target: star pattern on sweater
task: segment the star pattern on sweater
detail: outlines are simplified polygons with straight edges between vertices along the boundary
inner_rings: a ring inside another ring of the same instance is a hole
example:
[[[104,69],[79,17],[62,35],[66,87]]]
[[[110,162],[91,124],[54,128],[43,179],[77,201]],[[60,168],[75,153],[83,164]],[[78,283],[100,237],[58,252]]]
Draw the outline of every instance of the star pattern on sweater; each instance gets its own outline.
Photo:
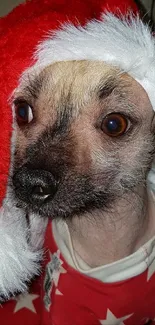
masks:
[[[131,317],[134,314],[132,314],[118,318],[108,309],[107,312],[106,319],[104,320],[100,320],[100,324],[103,325],[125,325],[124,321]]]
[[[57,295],[61,295],[62,296],[63,295],[58,288],[57,290],[56,288],[55,294]]]
[[[13,299],[16,300],[16,305],[14,311],[14,313],[16,313],[20,310],[24,308],[25,308],[33,312],[34,313],[36,313],[36,310],[34,306],[33,301],[37,299],[38,297],[39,299],[39,295],[35,294],[31,294],[27,293],[28,294],[20,294],[17,298]]]

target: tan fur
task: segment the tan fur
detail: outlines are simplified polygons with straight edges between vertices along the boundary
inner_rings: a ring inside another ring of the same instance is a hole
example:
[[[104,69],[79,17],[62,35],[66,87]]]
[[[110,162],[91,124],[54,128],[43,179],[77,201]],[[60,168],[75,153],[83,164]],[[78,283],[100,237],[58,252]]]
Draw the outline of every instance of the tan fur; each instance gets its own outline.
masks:
[[[150,118],[153,114],[148,114],[148,110],[153,111],[147,95],[140,85],[133,79],[126,74],[121,74],[119,70],[107,65],[102,62],[80,61],[72,61],[70,62],[61,62],[53,64],[45,69],[40,75],[40,79],[43,80],[42,87],[38,99],[34,102],[31,97],[25,95],[25,90],[16,92],[15,97],[21,97],[28,101],[34,110],[34,115],[36,122],[27,126],[24,130],[19,128],[18,129],[17,143],[18,151],[21,157],[27,147],[38,139],[40,135],[48,126],[52,126],[56,120],[58,111],[69,101],[70,105],[74,105],[74,116],[77,118],[71,127],[71,132],[75,140],[74,154],[77,160],[77,168],[88,167],[93,158],[95,165],[98,160],[103,163],[103,152],[101,156],[102,149],[110,145],[114,150],[118,149],[115,143],[101,132],[94,128],[97,119],[102,112],[105,115],[114,111],[134,110],[134,114],[136,113],[138,118],[146,122],[142,127],[141,132],[145,132],[145,125],[150,122]],[[99,102],[97,95],[97,86],[102,78],[105,84],[110,75],[118,82],[118,89],[110,95],[110,99],[106,99]],[[124,106],[119,104],[118,95],[121,88],[124,88]],[[124,153],[128,161],[130,153],[128,148]],[[134,145],[140,145],[140,135]],[[35,78],[35,76],[30,76],[30,80]],[[131,108],[126,106],[131,104]]]

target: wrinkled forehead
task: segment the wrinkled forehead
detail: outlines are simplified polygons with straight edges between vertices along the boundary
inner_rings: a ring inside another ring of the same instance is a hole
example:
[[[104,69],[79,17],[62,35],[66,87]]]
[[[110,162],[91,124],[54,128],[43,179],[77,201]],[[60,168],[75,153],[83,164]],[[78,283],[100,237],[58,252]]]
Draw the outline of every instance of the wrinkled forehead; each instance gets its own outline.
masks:
[[[109,97],[114,102],[124,103],[129,101],[137,106],[141,106],[142,111],[145,103],[151,106],[147,94],[140,84],[135,81],[132,77],[125,73],[122,73],[119,69],[106,64],[104,62],[83,60],[81,61],[77,61],[59,62],[52,64],[39,73],[31,70],[27,75],[26,79],[23,79],[14,97],[24,97],[33,107],[37,102],[37,106],[43,107],[42,105],[47,107],[63,109],[61,108],[65,106],[75,108],[76,112],[92,104],[103,101]]]
[[[81,96],[85,96],[86,92],[90,95],[94,92],[99,92],[103,90],[107,92],[107,96],[116,86],[118,87],[120,82],[122,82],[121,73],[118,69],[112,67],[102,62],[87,61],[76,61],[60,62],[52,64],[44,69],[39,73],[33,69],[28,71],[27,75],[22,80],[18,89],[18,93],[20,93],[30,97],[38,98],[39,95],[48,92],[49,88],[55,95],[63,93],[64,96],[68,95],[68,93],[72,93],[76,94],[80,92]]]

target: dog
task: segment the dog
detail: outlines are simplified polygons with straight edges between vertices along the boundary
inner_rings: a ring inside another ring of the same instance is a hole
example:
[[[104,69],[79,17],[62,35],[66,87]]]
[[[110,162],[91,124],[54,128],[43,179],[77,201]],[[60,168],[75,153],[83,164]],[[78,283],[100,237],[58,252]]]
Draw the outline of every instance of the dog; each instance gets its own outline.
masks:
[[[106,324],[130,324],[135,325],[146,324],[149,320],[153,321],[155,317],[152,307],[155,299],[152,293],[155,283],[153,264],[155,259],[154,248],[155,223],[154,218],[154,193],[147,184],[148,176],[154,158],[155,138],[155,124],[153,106],[146,89],[130,71],[122,71],[120,67],[105,61],[86,58],[80,59],[76,58],[49,63],[41,69],[30,68],[21,80],[13,96],[13,104],[17,125],[17,140],[12,183],[16,203],[28,216],[34,214],[40,218],[52,220],[49,224],[49,231],[52,238],[48,246],[50,253],[46,268],[44,282],[44,302],[46,311],[51,312],[52,324],[66,325],[81,324],[85,325]],[[142,23],[133,19],[131,31],[129,22],[122,22],[117,18],[109,15],[105,21],[109,22],[109,31],[114,33],[113,40],[117,36],[127,38],[137,24],[142,37],[144,37]],[[132,289],[127,288],[120,298],[121,304],[114,299],[118,294],[115,284],[129,283],[129,279],[133,281]],[[140,284],[145,274],[149,274],[147,280],[152,283],[150,288],[141,293]],[[100,293],[96,293],[102,285],[107,287],[114,285],[112,298],[108,292],[101,298]],[[139,258],[145,267],[135,269]],[[90,294],[95,308],[86,302]],[[70,293],[70,297],[60,301],[65,294],[67,289]],[[81,291],[74,298],[73,288],[77,290]],[[88,31],[93,31],[93,26],[88,25]],[[89,280],[89,290],[85,291]],[[70,36],[75,35],[72,28]],[[64,35],[62,34],[58,42],[62,40]],[[77,29],[77,34],[84,32]],[[72,276],[67,279],[69,271]],[[149,305],[145,302],[148,296]],[[103,26],[102,34],[106,33]],[[83,287],[79,281],[84,281]],[[140,63],[144,68],[144,62]],[[73,282],[73,273],[75,277]]]

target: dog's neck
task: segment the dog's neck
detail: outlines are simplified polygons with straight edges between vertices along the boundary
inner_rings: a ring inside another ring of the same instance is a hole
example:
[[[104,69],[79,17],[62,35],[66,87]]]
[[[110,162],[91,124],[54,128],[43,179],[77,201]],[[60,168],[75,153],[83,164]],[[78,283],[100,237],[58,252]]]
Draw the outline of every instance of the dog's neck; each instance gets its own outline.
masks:
[[[90,267],[95,267],[111,263],[127,256],[133,253],[155,235],[155,223],[154,210],[155,208],[152,194],[148,194],[146,189],[138,189],[138,193],[142,193],[140,195],[130,194],[128,197],[117,200],[111,209],[105,212],[95,212],[94,215],[88,214],[87,216],[75,217],[71,220],[67,222],[71,237],[74,250]]]

